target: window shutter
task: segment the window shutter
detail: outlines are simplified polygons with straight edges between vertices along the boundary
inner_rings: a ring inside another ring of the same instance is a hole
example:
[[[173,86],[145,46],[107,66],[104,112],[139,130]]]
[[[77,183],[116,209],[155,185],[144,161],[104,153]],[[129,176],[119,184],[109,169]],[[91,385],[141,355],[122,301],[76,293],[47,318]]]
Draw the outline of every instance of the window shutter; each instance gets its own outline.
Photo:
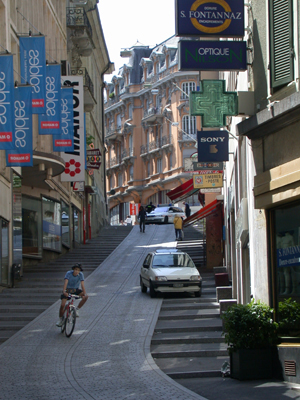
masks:
[[[270,0],[270,57],[271,79],[271,87],[274,88],[284,85],[294,80],[293,63],[293,35],[292,0]]]

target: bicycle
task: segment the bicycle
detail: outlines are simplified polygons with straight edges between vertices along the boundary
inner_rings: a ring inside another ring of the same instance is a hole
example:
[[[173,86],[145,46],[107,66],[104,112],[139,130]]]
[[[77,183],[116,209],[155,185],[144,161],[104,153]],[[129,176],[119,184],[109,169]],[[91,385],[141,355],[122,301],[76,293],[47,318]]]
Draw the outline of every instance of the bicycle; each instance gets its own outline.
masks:
[[[69,294],[67,303],[66,304],[64,309],[63,318],[62,316],[63,320],[61,327],[61,333],[65,332],[65,336],[69,338],[72,334],[74,330],[76,321],[76,308],[74,304],[74,300],[79,299],[80,299],[80,296],[76,295]]]

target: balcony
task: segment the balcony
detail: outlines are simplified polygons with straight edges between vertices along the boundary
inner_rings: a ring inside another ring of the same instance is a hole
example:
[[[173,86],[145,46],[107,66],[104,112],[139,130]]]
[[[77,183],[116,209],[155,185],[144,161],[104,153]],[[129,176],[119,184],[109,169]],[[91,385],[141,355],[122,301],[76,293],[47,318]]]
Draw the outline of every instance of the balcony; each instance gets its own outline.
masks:
[[[183,147],[181,146],[188,147],[194,147],[197,142],[197,134],[192,131],[184,133],[183,131],[179,130],[178,135],[178,142],[180,146],[181,149]]]
[[[128,158],[134,157],[134,148],[128,148],[130,149],[125,149],[122,151],[122,155],[121,156],[122,160]]]
[[[142,120],[142,122],[146,122],[147,123],[152,122],[157,120],[161,120],[161,122],[163,118],[163,114],[162,107],[153,107],[149,109],[144,111],[144,116]]]
[[[120,141],[123,135],[122,132],[122,127],[120,126],[111,126],[106,130],[105,135],[105,140],[108,140],[113,141],[118,140]]]
[[[120,166],[121,162],[122,161],[120,156],[118,156],[111,158],[107,163],[107,168],[115,168],[119,166]]]
[[[94,97],[94,85],[88,73],[86,68],[71,68],[71,75],[82,76],[83,76],[84,94],[84,111],[87,112],[91,112],[97,103]]]
[[[148,144],[144,145],[142,145],[140,149],[140,153],[141,157],[143,157],[147,155],[156,153],[161,151],[162,144],[162,140],[158,139],[158,140],[153,141]]]
[[[67,26],[72,32],[70,37],[75,48],[78,53],[79,54],[84,57],[90,56],[95,46],[92,39],[93,35],[92,28],[86,13],[83,7],[78,6],[76,7],[67,7]]]

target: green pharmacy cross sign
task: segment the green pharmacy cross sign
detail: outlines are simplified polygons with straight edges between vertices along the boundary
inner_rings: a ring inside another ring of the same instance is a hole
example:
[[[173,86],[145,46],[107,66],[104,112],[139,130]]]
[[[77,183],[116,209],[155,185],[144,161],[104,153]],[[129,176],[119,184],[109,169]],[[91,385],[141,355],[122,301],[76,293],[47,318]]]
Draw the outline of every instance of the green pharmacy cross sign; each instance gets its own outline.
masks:
[[[190,92],[190,114],[193,116],[202,116],[202,127],[208,127],[213,128],[226,126],[226,116],[234,116],[238,115],[238,98],[236,92],[225,92],[225,80],[202,80],[201,83],[202,90],[199,92]]]

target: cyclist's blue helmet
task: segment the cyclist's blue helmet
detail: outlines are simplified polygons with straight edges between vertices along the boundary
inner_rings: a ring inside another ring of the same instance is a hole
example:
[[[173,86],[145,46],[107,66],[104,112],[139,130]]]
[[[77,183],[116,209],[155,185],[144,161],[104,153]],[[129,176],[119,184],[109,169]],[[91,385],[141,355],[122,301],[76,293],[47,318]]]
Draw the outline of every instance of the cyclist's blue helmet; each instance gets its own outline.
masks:
[[[80,263],[78,263],[72,266],[73,271],[75,268],[79,268],[82,272],[83,270],[83,269]]]

